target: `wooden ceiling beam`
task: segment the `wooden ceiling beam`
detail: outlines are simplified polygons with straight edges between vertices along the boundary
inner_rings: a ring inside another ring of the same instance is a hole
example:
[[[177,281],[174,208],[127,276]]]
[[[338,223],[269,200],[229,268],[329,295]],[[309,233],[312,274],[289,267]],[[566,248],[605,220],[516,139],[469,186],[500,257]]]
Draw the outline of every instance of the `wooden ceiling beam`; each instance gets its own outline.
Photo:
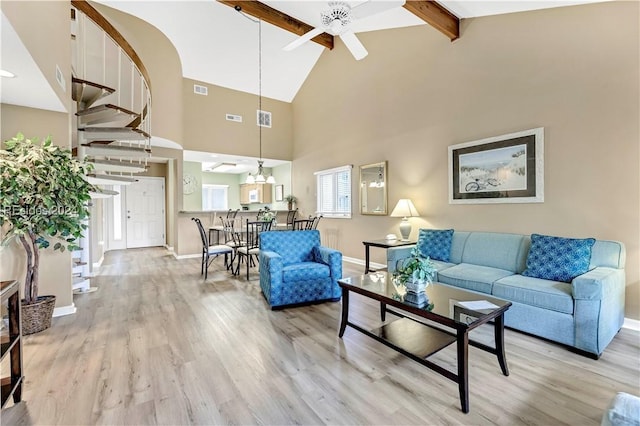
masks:
[[[403,7],[441,32],[453,41],[459,38],[459,20],[457,17],[435,1],[425,0],[407,0]]]
[[[299,36],[300,36],[314,29],[315,28],[288,15],[270,7],[258,1],[242,0],[218,0],[218,2],[234,8],[240,7],[241,11]],[[333,36],[327,33],[324,33],[310,40],[330,49],[333,49],[334,43]]]

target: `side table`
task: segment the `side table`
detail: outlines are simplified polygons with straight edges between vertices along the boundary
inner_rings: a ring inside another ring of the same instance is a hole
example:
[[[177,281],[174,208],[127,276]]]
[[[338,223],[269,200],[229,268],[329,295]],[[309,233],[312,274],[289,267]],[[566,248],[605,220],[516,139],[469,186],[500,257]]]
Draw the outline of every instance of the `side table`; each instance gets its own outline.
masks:
[[[387,249],[391,247],[395,247],[416,244],[416,241],[405,241],[396,239],[396,240],[379,239],[377,240],[373,240],[363,241],[363,245],[365,246],[365,274],[368,274],[370,272],[375,272],[377,271],[370,268],[370,247],[377,247]]]

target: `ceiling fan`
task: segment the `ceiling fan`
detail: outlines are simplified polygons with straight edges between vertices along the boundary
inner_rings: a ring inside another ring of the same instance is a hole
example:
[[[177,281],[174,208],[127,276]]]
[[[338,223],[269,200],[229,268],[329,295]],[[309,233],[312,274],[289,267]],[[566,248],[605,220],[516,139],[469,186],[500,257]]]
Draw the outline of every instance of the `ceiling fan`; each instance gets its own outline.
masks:
[[[379,1],[369,0],[352,8],[348,3],[341,1],[333,1],[328,3],[329,9],[321,12],[321,18],[322,26],[314,29],[306,33],[283,48],[286,52],[296,48],[315,37],[325,32],[341,38],[344,43],[357,61],[367,56],[368,52],[356,36],[350,26],[352,22],[401,6],[405,4],[405,0],[399,0]]]

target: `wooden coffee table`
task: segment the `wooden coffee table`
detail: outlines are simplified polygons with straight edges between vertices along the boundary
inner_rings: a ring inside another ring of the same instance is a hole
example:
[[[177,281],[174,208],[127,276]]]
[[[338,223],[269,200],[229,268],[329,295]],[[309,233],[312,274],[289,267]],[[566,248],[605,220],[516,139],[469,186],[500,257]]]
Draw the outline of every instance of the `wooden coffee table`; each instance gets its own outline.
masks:
[[[407,294],[402,286],[396,285],[387,273],[379,273],[343,278],[338,281],[342,289],[342,316],[339,337],[343,336],[347,325],[355,329],[448,378],[458,384],[462,411],[469,413],[468,346],[473,346],[496,355],[502,372],[505,376],[509,375],[504,348],[504,312],[511,306],[511,302],[444,284],[433,283],[428,286],[424,295]],[[387,323],[376,329],[369,330],[349,321],[349,295],[351,291],[380,302],[381,321],[385,321],[387,311],[401,318]],[[426,358],[454,343],[457,347],[457,372],[452,372]],[[469,331],[493,320],[494,326],[495,348],[469,339]],[[468,302],[472,302],[494,306],[481,309]],[[410,318],[407,313],[414,314]]]

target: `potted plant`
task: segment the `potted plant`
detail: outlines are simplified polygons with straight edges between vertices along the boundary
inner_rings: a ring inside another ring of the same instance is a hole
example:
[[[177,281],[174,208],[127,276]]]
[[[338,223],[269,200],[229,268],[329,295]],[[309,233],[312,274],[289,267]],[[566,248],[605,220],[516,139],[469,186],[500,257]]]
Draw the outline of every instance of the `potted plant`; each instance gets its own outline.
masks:
[[[276,212],[272,211],[269,207],[265,207],[264,211],[260,214],[259,220],[266,221],[264,222],[269,222],[273,221],[276,217]]]
[[[293,206],[297,201],[297,197],[291,194],[289,194],[284,198],[286,202],[287,200],[288,206],[288,210],[293,210]]]
[[[422,256],[417,246],[412,249],[409,257],[400,261],[393,275],[396,283],[406,287],[407,292],[414,293],[422,293],[435,277],[437,271],[429,257]]]
[[[6,244],[13,238],[17,239],[26,252],[27,266],[22,304],[23,322],[23,334],[32,334],[50,327],[55,300],[55,296],[38,296],[40,250],[50,246],[50,239],[58,239],[53,245],[54,250],[77,249],[76,241],[87,227],[84,222],[89,216],[90,191],[95,191],[95,187],[85,180],[84,175],[91,169],[90,165],[80,162],[72,157],[71,151],[54,145],[49,136],[41,144],[34,140],[27,139],[19,132],[17,136],[5,142],[5,149],[0,151],[0,225],[5,233],[2,243]]]

